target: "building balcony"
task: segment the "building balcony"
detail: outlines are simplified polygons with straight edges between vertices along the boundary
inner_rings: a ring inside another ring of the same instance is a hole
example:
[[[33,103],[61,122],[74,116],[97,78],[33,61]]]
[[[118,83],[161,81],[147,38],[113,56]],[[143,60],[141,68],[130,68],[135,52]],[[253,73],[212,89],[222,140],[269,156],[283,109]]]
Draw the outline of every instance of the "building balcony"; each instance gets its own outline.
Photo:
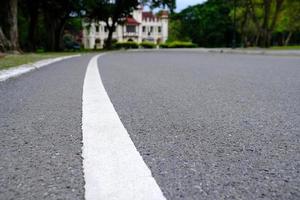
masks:
[[[138,37],[139,36],[138,32],[124,32],[123,35],[125,37]]]

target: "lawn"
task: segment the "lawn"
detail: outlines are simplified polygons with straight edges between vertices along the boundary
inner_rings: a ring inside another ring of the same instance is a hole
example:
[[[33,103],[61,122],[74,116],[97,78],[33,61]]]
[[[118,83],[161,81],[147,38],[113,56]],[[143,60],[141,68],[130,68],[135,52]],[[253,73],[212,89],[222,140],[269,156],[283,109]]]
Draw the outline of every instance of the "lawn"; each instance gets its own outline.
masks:
[[[269,49],[273,50],[300,50],[300,46],[274,46]]]
[[[0,57],[0,70],[6,69],[20,65],[25,64],[32,63],[40,60],[58,57],[64,56],[75,55],[79,53],[67,52],[62,52],[60,53],[54,52],[52,53],[32,53],[16,55],[5,55],[4,57]]]

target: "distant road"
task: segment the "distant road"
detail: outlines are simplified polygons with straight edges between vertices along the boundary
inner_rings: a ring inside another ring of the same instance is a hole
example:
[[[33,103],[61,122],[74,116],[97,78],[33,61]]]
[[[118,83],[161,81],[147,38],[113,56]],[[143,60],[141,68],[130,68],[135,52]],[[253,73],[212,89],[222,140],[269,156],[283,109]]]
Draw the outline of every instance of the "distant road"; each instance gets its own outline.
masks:
[[[300,153],[299,145],[300,137],[300,57],[295,57],[206,53],[179,50],[175,51],[129,52],[115,52],[106,54],[98,59],[98,65],[103,84],[112,103],[135,146],[150,170],[156,182],[166,198],[171,200],[182,199],[208,200],[223,199],[291,199],[299,199],[300,173],[299,175]],[[84,199],[84,185],[85,181],[82,164],[82,105],[83,85],[87,66],[93,55],[88,55],[55,63],[24,75],[0,83],[0,199]],[[130,164],[122,167],[130,170]],[[118,141],[113,134],[111,140]],[[106,126],[102,119],[99,123]],[[104,147],[107,142],[101,141]],[[136,189],[138,185],[130,185]],[[103,164],[104,169],[108,162]],[[107,166],[108,169],[116,166]],[[99,114],[106,115],[104,111]]]

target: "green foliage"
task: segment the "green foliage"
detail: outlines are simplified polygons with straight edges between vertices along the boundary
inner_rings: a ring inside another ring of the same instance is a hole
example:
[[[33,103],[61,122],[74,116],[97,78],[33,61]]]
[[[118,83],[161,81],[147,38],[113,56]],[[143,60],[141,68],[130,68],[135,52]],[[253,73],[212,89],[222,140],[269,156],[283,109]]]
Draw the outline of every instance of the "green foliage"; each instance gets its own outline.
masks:
[[[296,46],[274,46],[270,49],[275,50],[300,50],[300,46],[294,45]]]
[[[106,22],[106,26],[108,29],[108,37],[105,46],[108,50],[112,48],[112,38],[113,32],[115,29],[117,23],[122,23],[125,17],[129,16],[132,11],[139,5],[139,1],[137,0],[130,0],[132,1],[124,0],[117,0],[113,1],[109,0],[85,0],[87,17],[92,21],[94,20],[98,21],[102,21]]]
[[[168,43],[163,43],[158,46],[161,48],[169,48]]]
[[[171,19],[169,21],[169,31],[168,42],[170,42],[178,40],[190,41],[191,39],[189,37],[188,33],[184,31],[183,27],[183,23],[180,19],[179,15],[177,14],[173,14],[172,16],[171,14]]]
[[[18,16],[20,40],[20,44],[24,52],[25,51],[34,51],[38,48],[43,48],[49,51],[56,51],[64,49],[63,42],[63,36],[64,30],[68,30],[72,33],[79,33],[82,27],[81,24],[81,18],[78,17],[80,12],[82,9],[82,0],[18,0],[19,4],[18,11]]]
[[[237,16],[239,27],[240,34],[244,41],[245,44],[249,42],[256,46],[269,47],[272,43],[272,36],[278,24],[278,20],[280,15],[281,15],[283,10],[283,6],[285,2],[290,0],[239,0],[237,6],[238,6],[237,11]]]
[[[64,50],[67,51],[74,50],[72,51],[76,50],[77,50],[77,51],[81,49],[80,44],[78,43],[73,35],[69,33],[68,33],[64,35],[63,38],[63,42]]]
[[[231,6],[230,2],[226,0],[210,0],[202,4],[192,6],[185,9],[176,16],[171,18],[171,29],[177,29],[175,34],[170,34],[175,38],[170,38],[170,40],[179,39],[191,39],[191,41],[199,46],[211,47],[224,46],[230,46],[232,41],[231,37],[233,30],[232,23],[231,19],[229,15]]]
[[[169,24],[169,33],[168,44],[160,44],[161,48],[168,48],[172,42],[181,41],[191,41],[199,46],[210,47],[227,47],[231,46],[233,32],[237,33],[237,43],[245,44],[242,46],[254,46],[260,44],[270,44],[277,45],[300,44],[300,0],[236,0],[237,6],[236,13],[237,23],[236,27],[233,26],[234,14],[233,4],[234,0],[208,0],[204,3],[189,7],[177,14],[175,13],[171,14]],[[18,0],[18,22],[20,46],[23,51],[36,51],[36,49],[44,49],[48,51],[62,50],[66,47],[66,43],[72,44],[80,42],[80,38],[82,26],[82,17],[88,17],[92,20],[100,20],[106,22],[108,26],[109,33],[112,33],[115,28],[116,23],[121,23],[141,1],[137,0],[117,0],[113,3],[109,0]],[[1,30],[9,41],[9,28],[7,11],[9,1],[3,1],[0,7],[0,52],[7,43],[3,44],[3,37],[1,38]],[[143,0],[142,2],[152,7],[167,7],[172,11],[176,6],[176,0]],[[64,38],[67,29],[67,33],[76,36],[71,40]],[[104,44],[108,47],[113,44],[112,38]],[[140,46],[146,48],[153,48],[146,44]],[[275,8],[280,4],[279,9]]]
[[[191,42],[175,41],[168,43],[160,44],[160,48],[196,48],[197,46],[197,45]]]
[[[85,0],[85,6],[87,14],[85,15],[92,20],[98,20],[106,22],[109,26],[108,19],[112,19],[112,25],[114,26],[116,22],[121,22],[123,18],[128,16],[139,4],[138,0],[133,0],[129,1],[125,0],[117,0],[113,2],[110,0]]]
[[[300,1],[296,0],[287,0],[284,6],[284,9],[282,15],[281,15],[278,23],[277,30],[279,32],[292,31],[300,31]]]
[[[156,48],[157,45],[151,42],[145,42],[147,41],[143,42],[139,44],[142,48],[151,49]]]
[[[172,13],[175,10],[176,6],[176,0],[143,0],[141,1],[145,4],[150,4],[150,7],[153,8],[161,7],[162,6],[163,8],[168,7]]]
[[[36,53],[44,53],[45,51],[45,50],[41,48],[42,49],[38,49],[37,48]]]
[[[135,49],[139,48],[139,44],[135,42],[119,42],[115,43],[113,47],[116,49]]]
[[[78,17],[72,17],[67,20],[65,27],[69,32],[74,33],[80,33],[82,29],[83,25],[82,24],[82,18],[77,16]]]

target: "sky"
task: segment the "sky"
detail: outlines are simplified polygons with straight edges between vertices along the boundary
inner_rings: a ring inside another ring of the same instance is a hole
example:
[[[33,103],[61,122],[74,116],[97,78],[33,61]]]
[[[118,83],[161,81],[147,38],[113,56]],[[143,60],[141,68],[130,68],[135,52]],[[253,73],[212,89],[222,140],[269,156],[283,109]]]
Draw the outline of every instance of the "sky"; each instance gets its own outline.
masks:
[[[191,5],[200,4],[198,3],[202,3],[206,0],[176,0],[177,6],[177,7],[176,11],[178,12],[187,7]]]

